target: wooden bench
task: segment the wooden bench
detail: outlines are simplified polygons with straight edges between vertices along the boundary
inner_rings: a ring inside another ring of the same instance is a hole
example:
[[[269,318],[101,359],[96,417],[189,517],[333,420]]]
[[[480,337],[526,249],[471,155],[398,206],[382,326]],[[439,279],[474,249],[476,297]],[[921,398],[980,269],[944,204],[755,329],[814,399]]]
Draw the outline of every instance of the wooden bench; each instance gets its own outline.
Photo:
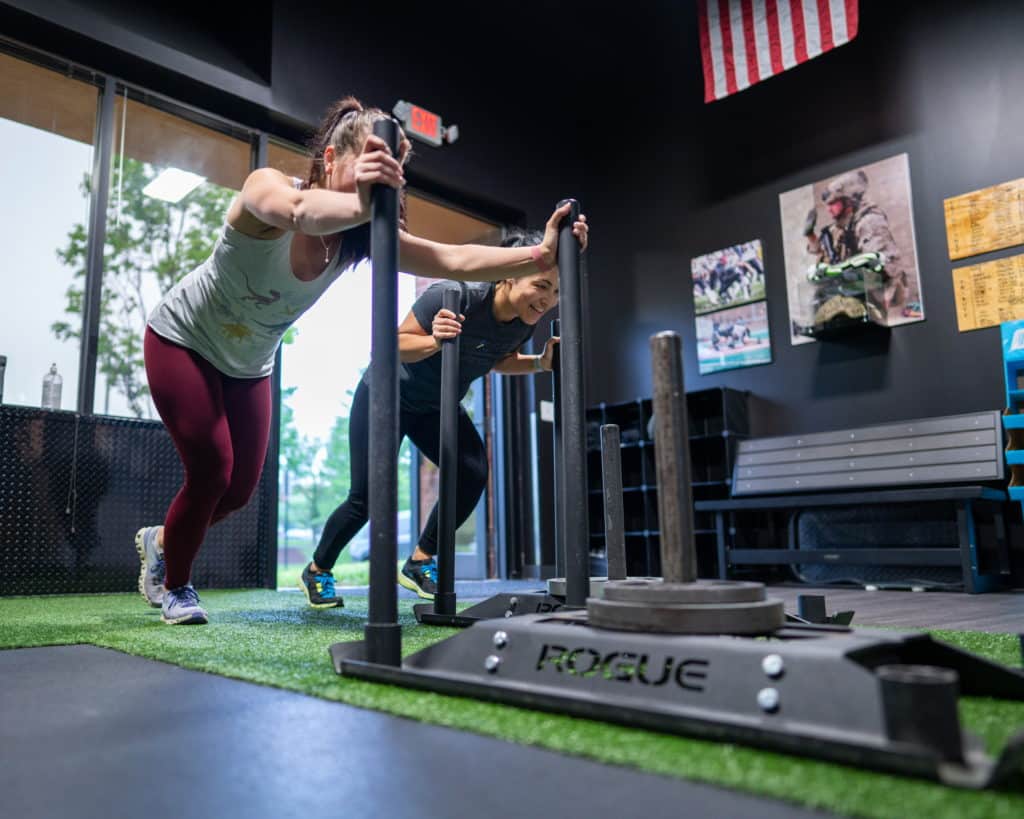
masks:
[[[811,564],[914,567],[958,566],[964,589],[972,594],[996,589],[1010,573],[1003,510],[1007,492],[990,484],[1004,480],[1001,416],[993,411],[870,426],[805,435],[750,439],[740,442],[734,467],[731,499],[696,502],[696,512],[714,513],[719,577],[728,578],[730,567],[745,565],[794,565]],[[809,509],[935,503],[948,504],[955,513],[958,541],[954,546],[923,547],[903,544],[817,548],[802,548],[797,534],[800,514]],[[755,511],[783,512],[787,514],[786,543],[772,548],[734,548],[738,514]],[[976,512],[981,506],[990,514],[995,534],[995,559],[985,561],[979,551]]]

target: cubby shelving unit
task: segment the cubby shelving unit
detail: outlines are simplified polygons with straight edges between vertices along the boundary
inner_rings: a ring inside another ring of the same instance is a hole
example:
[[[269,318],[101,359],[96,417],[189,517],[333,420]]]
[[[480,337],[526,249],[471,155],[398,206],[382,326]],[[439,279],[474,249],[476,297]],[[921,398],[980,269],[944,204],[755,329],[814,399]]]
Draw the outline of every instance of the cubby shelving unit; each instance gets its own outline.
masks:
[[[651,400],[645,397],[630,401],[612,404],[603,403],[587,409],[587,460],[592,573],[603,574],[605,544],[601,469],[600,426],[612,423],[620,428],[627,571],[631,575],[660,574],[660,546],[658,525],[657,486]],[[687,400],[693,500],[710,500],[729,496],[737,442],[749,435],[748,392],[720,387],[687,393]],[[695,513],[694,520],[699,575],[707,577],[717,576],[714,518],[711,513]]]

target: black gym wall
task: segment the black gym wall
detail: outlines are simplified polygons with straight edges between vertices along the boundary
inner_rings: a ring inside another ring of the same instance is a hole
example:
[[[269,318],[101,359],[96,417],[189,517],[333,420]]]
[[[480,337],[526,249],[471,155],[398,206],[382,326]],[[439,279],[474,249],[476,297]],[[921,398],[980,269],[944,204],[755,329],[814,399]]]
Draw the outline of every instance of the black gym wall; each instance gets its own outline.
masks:
[[[592,338],[591,400],[619,401],[650,394],[647,336],[661,329],[678,330],[684,339],[687,390],[723,385],[751,391],[754,434],[801,432],[1002,407],[1004,403],[998,328],[958,333],[943,214],[943,198],[1024,176],[1024,4],[1017,2],[892,2],[861,0],[860,33],[852,43],[724,100],[704,104],[696,14],[661,19],[651,10],[649,24],[663,26],[650,45],[663,60],[635,51],[651,81],[634,85],[625,107],[610,104],[630,136],[605,147],[615,171],[585,190],[586,202],[594,224],[591,282]],[[888,343],[790,345],[778,193],[902,152],[908,153],[926,321],[893,329]],[[773,359],[770,365],[705,376],[697,375],[690,258],[756,237],[763,241]],[[664,27],[678,43],[672,63],[666,59]]]
[[[272,0],[211,6],[193,1],[142,11],[128,0],[0,0],[0,33],[281,137],[299,139],[329,101],[349,91],[387,109],[401,97],[436,111],[463,131],[455,147],[420,147],[408,174],[413,184],[498,219],[540,226],[556,200],[569,193],[580,196],[594,229],[589,259],[588,404],[650,395],[647,338],[655,330],[676,329],[684,336],[689,390],[721,385],[752,391],[754,433],[802,431],[999,407],[1003,403],[997,329],[957,333],[941,199],[1022,175],[1024,59],[1019,44],[1024,25],[1024,3],[990,0],[962,3],[951,0],[861,0],[860,34],[852,43],[720,102],[704,105],[695,3],[659,0],[629,5],[552,0],[495,6],[458,0],[443,4],[288,3]],[[782,191],[903,151],[909,154],[916,233],[927,321],[893,329],[888,345],[789,344],[778,196]],[[754,237],[764,242],[774,363],[705,377],[697,376],[689,266],[691,257]],[[547,435],[542,434],[542,476],[548,473]]]

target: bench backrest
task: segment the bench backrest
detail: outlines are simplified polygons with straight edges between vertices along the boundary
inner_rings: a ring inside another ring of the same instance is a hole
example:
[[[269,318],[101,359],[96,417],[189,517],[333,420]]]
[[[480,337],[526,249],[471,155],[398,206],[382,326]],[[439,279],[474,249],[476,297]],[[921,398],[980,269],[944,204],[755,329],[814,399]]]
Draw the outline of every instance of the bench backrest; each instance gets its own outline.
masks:
[[[788,492],[945,483],[966,483],[1002,480],[1004,475],[1001,416],[999,410],[978,413],[930,418],[820,433],[749,439],[739,443],[733,475],[732,496]]]

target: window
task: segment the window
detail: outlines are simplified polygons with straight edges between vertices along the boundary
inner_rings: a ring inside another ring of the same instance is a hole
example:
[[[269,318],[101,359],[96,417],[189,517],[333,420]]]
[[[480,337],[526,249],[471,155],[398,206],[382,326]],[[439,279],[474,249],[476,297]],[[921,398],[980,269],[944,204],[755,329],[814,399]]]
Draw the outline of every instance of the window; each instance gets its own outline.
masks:
[[[148,419],[156,417],[146,382],[142,344],[148,314],[167,290],[207,258],[220,234],[228,206],[243,183],[251,166],[252,144],[130,98],[119,93],[115,108],[114,146],[108,204],[94,412]],[[63,306],[66,315],[74,315],[76,296],[70,290]]]
[[[89,183],[93,161],[93,140],[99,94],[96,87],[0,53],[0,143],[4,159],[0,167],[0,183],[6,193],[0,202],[0,243],[5,251],[0,273],[0,355],[7,356],[4,396],[6,403],[40,406],[43,377],[54,363],[62,380],[61,408],[76,409],[81,325],[81,294],[85,277],[85,250]]]

